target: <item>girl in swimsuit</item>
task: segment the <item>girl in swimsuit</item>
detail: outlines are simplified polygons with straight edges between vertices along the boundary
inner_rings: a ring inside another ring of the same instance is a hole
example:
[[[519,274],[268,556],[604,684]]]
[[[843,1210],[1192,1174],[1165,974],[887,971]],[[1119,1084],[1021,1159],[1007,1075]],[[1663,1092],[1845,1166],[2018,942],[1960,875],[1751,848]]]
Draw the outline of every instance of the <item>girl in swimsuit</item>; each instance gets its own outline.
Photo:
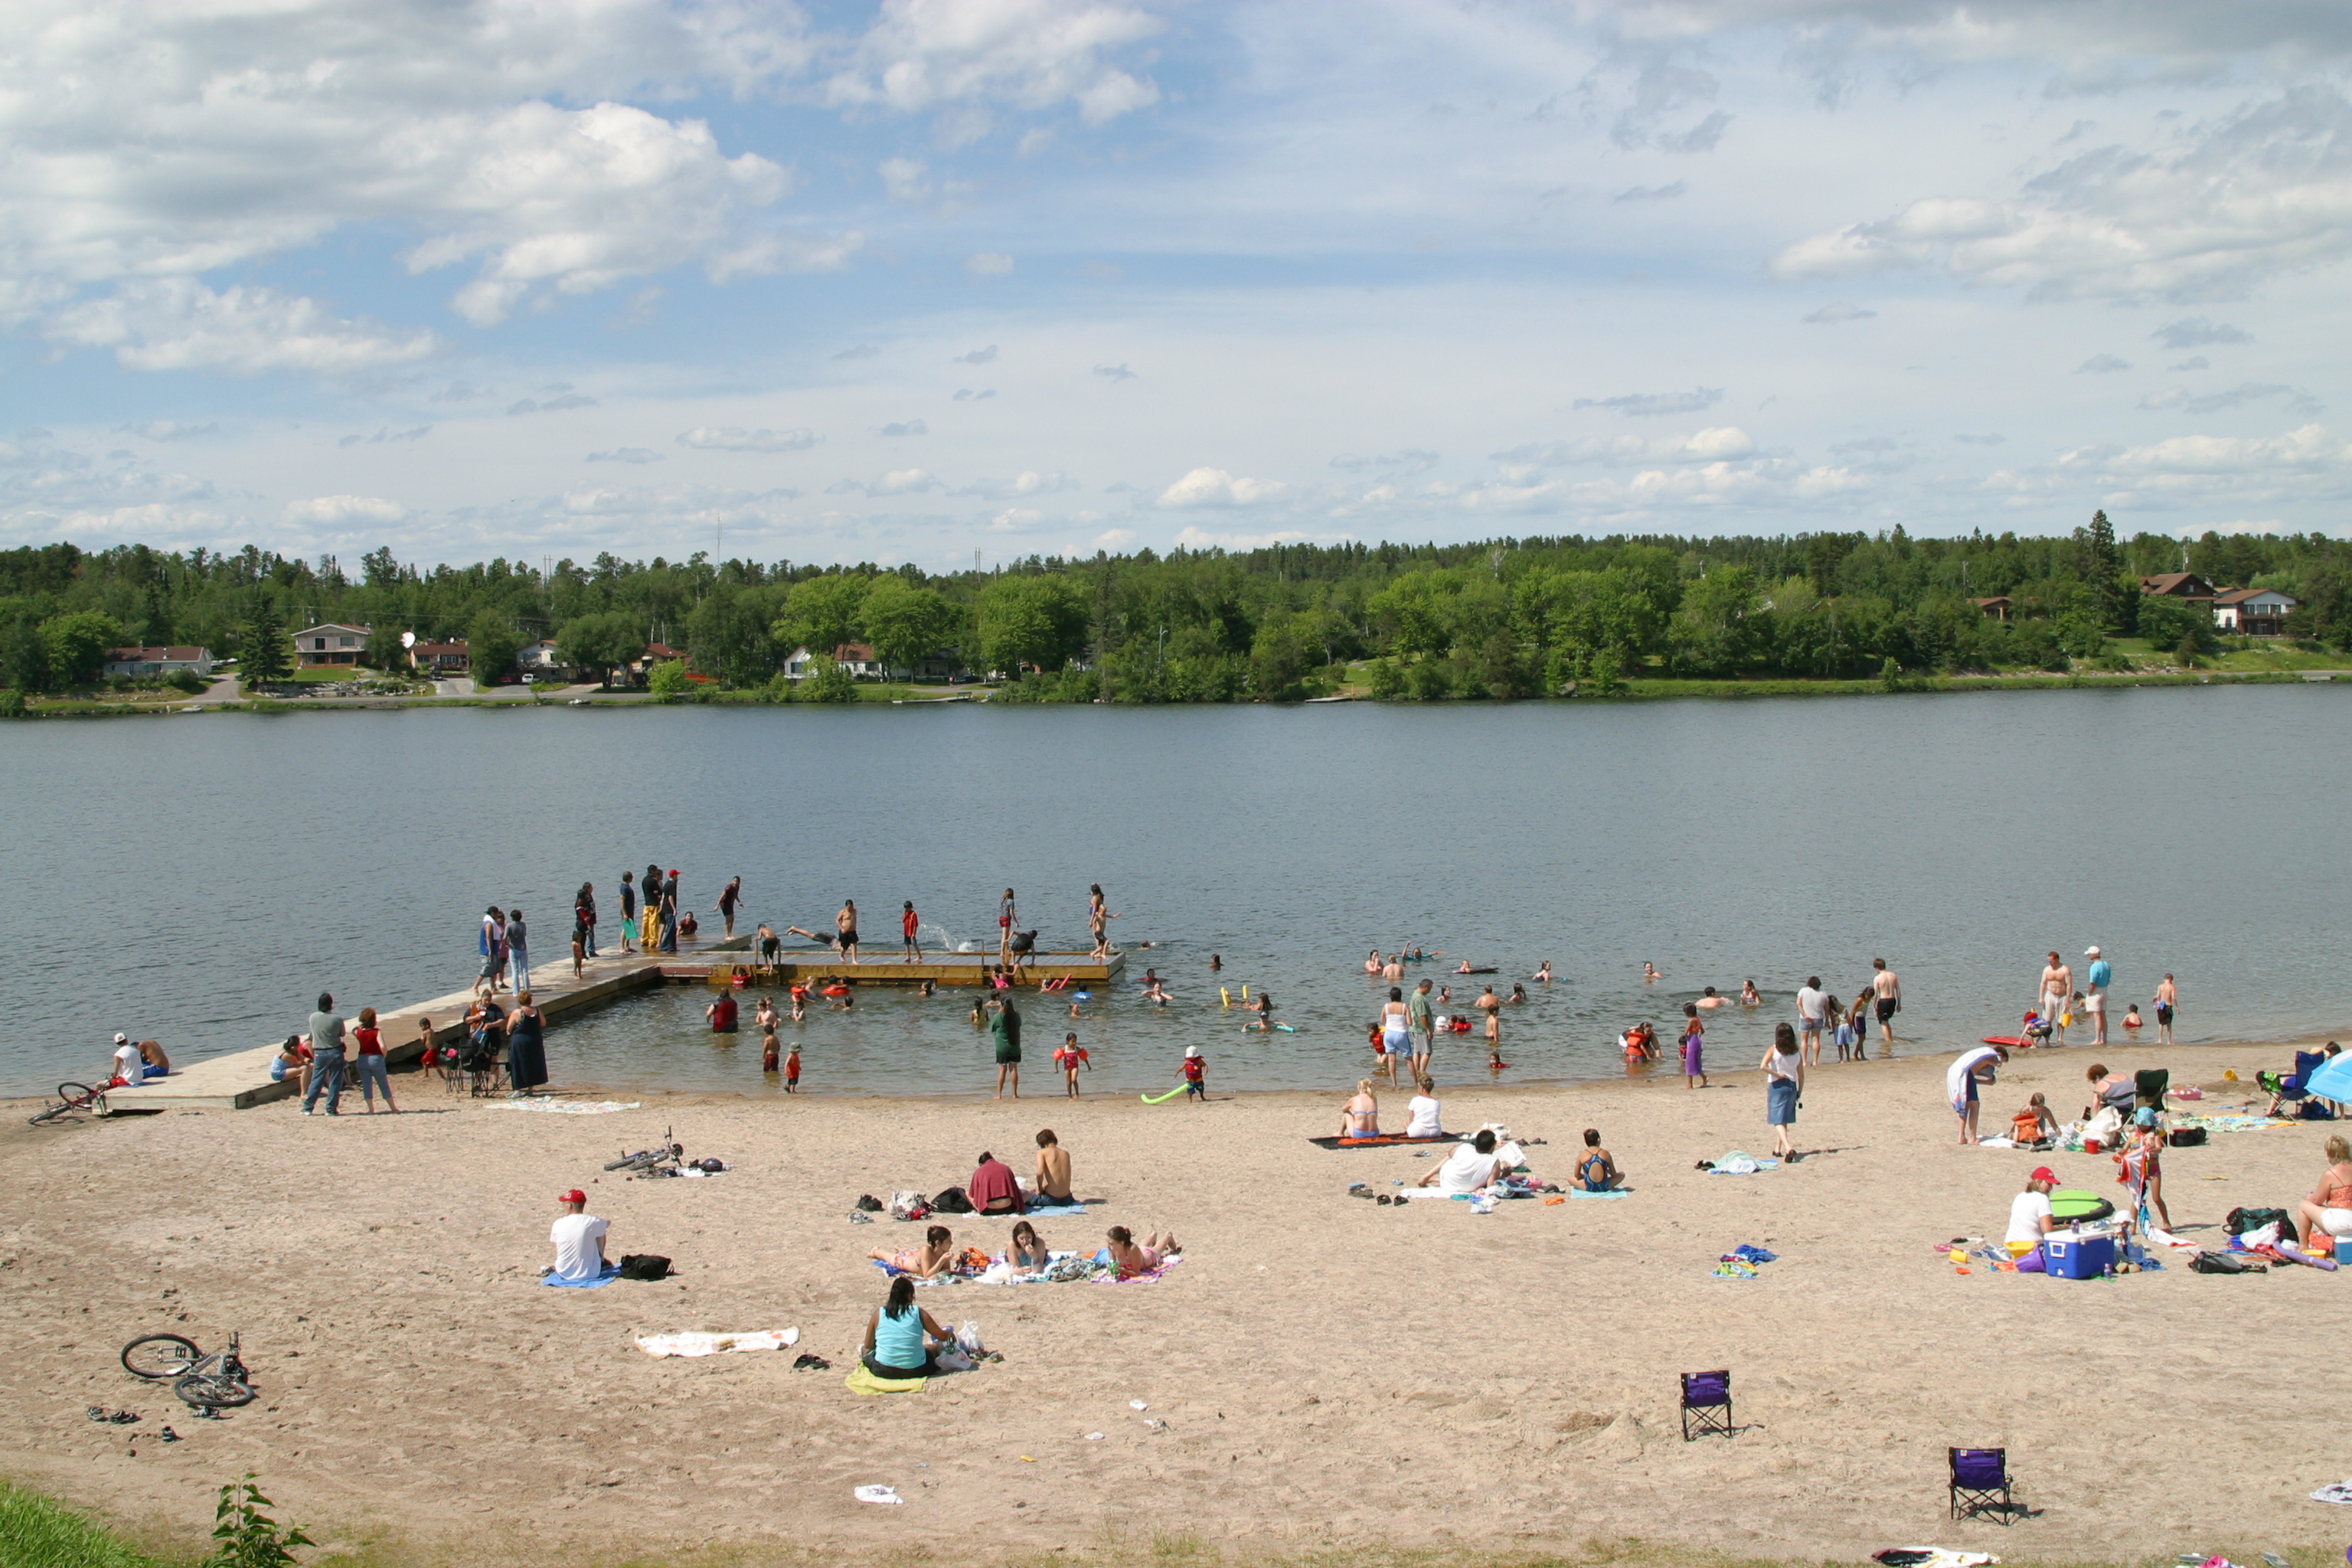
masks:
[[[1029,1221],[1022,1220],[1015,1225],[1011,1234],[1011,1242],[1006,1260],[1016,1273],[1034,1273],[1043,1271],[1050,1263],[1050,1254]]]
[[[925,1245],[920,1249],[877,1249],[869,1253],[870,1258],[887,1263],[905,1272],[925,1279],[938,1278],[946,1272],[958,1255],[949,1227],[934,1224],[927,1229]]]
[[[1379,1136],[1377,1100],[1373,1092],[1372,1079],[1360,1079],[1357,1092],[1343,1107],[1343,1121],[1339,1135],[1344,1140]]]
[[[1393,1081],[1394,1063],[1411,1052],[1411,1027],[1409,1013],[1403,1000],[1401,987],[1391,987],[1381,1016],[1383,1056],[1382,1064]]]
[[[1153,1272],[1161,1267],[1169,1258],[1181,1252],[1181,1247],[1172,1234],[1152,1233],[1140,1244],[1136,1243],[1126,1226],[1112,1226],[1107,1234],[1109,1252],[1118,1279],[1124,1279]]]

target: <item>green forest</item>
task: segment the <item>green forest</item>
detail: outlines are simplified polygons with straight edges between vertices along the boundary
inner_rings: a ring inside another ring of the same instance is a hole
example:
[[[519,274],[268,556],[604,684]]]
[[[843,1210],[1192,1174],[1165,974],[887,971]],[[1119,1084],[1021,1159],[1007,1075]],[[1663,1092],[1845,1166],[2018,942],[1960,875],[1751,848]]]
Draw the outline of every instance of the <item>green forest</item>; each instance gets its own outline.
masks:
[[[778,669],[795,647],[867,642],[892,666],[952,647],[971,669],[1004,675],[1003,697],[1038,700],[1153,702],[1294,700],[1334,689],[1351,669],[1376,697],[1503,700],[1580,690],[1605,693],[1633,676],[1724,679],[2116,668],[2114,638],[2136,637],[2187,661],[2217,647],[2210,616],[2184,604],[2143,597],[2140,576],[2189,569],[2221,587],[2276,587],[2300,599],[2289,632],[2307,647],[2352,647],[2352,545],[2320,535],[2116,536],[2104,512],[2066,536],[1915,538],[1903,531],[1715,538],[1510,538],[1463,544],[1279,545],[1254,551],[1029,558],[985,574],[688,559],[558,561],[549,572],[503,558],[467,566],[404,564],[389,545],[366,554],[355,577],[330,555],[310,563],[259,550],[173,553],[134,545],[91,552],[63,543],[0,552],[0,688],[24,694],[80,689],[97,679],[108,646],[197,644],[239,660],[247,679],[282,673],[291,630],[326,620],[373,627],[368,664],[393,667],[400,633],[470,643],[478,680],[505,670],[526,642],[551,638],[572,665],[608,671],[638,658],[649,641],[675,645],[716,689],[780,689]],[[1972,600],[2008,597],[2010,619],[1990,618]],[[803,695],[843,695],[833,673]]]

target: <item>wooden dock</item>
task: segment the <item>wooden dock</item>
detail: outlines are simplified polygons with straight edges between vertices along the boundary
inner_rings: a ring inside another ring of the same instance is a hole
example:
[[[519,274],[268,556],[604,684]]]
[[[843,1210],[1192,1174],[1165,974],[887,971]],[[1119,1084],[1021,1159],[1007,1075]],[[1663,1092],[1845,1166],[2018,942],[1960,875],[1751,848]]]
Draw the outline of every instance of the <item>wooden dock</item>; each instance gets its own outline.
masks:
[[[678,953],[613,953],[586,961],[581,977],[572,975],[569,955],[530,970],[533,1001],[554,1026],[564,1017],[664,984],[727,984],[740,967],[751,971],[750,989],[839,977],[854,984],[915,985],[928,980],[941,985],[976,986],[985,984],[996,954],[944,954],[915,963],[876,958],[852,966],[829,952],[787,952],[774,966],[755,965],[750,952],[751,938],[683,940]],[[269,1073],[283,1035],[268,1045],[193,1062],[142,1086],[108,1090],[109,1108],[122,1112],[246,1109],[297,1094],[294,1079],[273,1082]],[[339,1006],[350,1026],[361,1005],[375,1005],[388,1064],[395,1069],[415,1062],[424,1052],[419,1020],[431,1019],[436,1047],[459,1044],[475,992],[469,988],[391,1009],[361,996],[339,997]],[[1030,954],[1022,971],[1025,986],[1066,976],[1074,989],[1107,983],[1123,973],[1123,955],[1098,960],[1087,953]],[[303,1019],[291,1018],[287,1033],[297,1032]]]

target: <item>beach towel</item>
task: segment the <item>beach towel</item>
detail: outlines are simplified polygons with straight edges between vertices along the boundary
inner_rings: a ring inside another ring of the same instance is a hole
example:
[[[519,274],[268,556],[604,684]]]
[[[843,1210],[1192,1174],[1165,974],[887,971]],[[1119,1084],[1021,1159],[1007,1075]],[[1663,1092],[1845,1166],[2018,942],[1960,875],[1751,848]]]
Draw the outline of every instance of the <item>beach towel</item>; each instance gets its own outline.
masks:
[[[515,1110],[525,1110],[563,1114],[583,1115],[610,1113],[643,1108],[641,1102],[626,1102],[603,1101],[599,1102],[568,1101],[542,1099],[494,1101],[494,1107]]]
[[[928,1378],[897,1379],[879,1378],[867,1370],[861,1361],[845,1378],[845,1386],[853,1393],[866,1395],[925,1392],[931,1380]],[[865,1489],[860,1489],[861,1500],[883,1500],[861,1498]],[[895,1496],[887,1500],[898,1501]]]
[[[2331,1483],[2309,1493],[2312,1500],[2335,1504],[2352,1505],[2352,1480],[2341,1483]]]
[[[635,1342],[639,1348],[656,1357],[698,1357],[725,1352],[785,1349],[798,1342],[800,1336],[797,1328],[728,1333],[688,1331],[638,1337]]]
[[[1046,1205],[1032,1201],[1024,1211],[1027,1217],[1084,1217],[1087,1211],[1086,1205],[1081,1202],[1075,1201],[1066,1205]]]
[[[1307,1141],[1316,1146],[1331,1150],[1388,1147],[1392,1146],[1461,1142],[1459,1134],[1442,1134],[1424,1136],[1409,1136],[1400,1133],[1384,1133],[1362,1138],[1341,1138],[1335,1135],[1311,1138]]]
[[[617,1264],[607,1263],[604,1272],[599,1277],[583,1279],[564,1279],[551,1274],[542,1277],[539,1283],[548,1287],[576,1289],[596,1289],[612,1283],[621,1277]]]
[[[1146,1273],[1131,1275],[1122,1279],[1107,1267],[1104,1272],[1097,1277],[1097,1282],[1110,1284],[1132,1284],[1154,1282],[1161,1279],[1174,1268],[1183,1262],[1183,1255],[1176,1254],[1165,1258],[1158,1268]],[[1102,1261],[1107,1265],[1108,1259],[1103,1258]]]
[[[1631,1189],[1622,1187],[1600,1191],[1571,1187],[1566,1189],[1568,1196],[1579,1199],[1609,1199],[1622,1198],[1631,1195]]]

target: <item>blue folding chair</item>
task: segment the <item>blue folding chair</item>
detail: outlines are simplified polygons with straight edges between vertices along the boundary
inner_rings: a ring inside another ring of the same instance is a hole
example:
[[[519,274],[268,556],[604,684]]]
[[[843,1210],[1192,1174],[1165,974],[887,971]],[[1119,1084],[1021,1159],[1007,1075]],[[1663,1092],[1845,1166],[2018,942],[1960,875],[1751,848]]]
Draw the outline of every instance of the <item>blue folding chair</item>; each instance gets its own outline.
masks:
[[[2005,1448],[1948,1448],[1949,1468],[1948,1498],[1951,1519],[1959,1520],[1984,1510],[1998,1510],[2004,1526],[2011,1522],[2015,1506],[2011,1493],[2011,1482],[2006,1471]]]
[[[2282,1104],[2296,1104],[2295,1116],[2310,1115],[2304,1103],[2309,1100],[2308,1079],[2328,1058],[2324,1053],[2297,1051],[2295,1070],[2289,1076],[2269,1072],[2257,1072],[2257,1084],[2273,1094],[2273,1100],[2266,1114],[2278,1115]]]
[[[1698,1436],[1716,1432],[1729,1437],[1735,1435],[1728,1370],[1681,1373],[1681,1425],[1685,1443]]]

